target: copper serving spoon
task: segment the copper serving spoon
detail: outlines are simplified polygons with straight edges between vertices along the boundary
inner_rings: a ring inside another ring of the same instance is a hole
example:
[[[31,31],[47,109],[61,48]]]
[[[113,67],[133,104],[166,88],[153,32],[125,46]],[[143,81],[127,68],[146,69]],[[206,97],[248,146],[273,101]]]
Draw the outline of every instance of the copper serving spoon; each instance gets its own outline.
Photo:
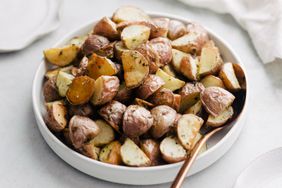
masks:
[[[171,188],[180,188],[187,174],[195,160],[201,148],[208,140],[210,138],[216,133],[227,127],[234,124],[233,123],[240,115],[243,110],[244,105],[245,103],[246,91],[245,91],[237,93],[236,100],[240,100],[233,103],[239,105],[234,106],[234,110],[235,108],[237,112],[236,115],[235,113],[232,119],[230,120],[225,124],[219,127],[214,128],[208,127],[203,127],[205,128],[200,131],[205,133],[202,134],[204,135],[198,142],[192,150],[189,157],[186,158],[183,165],[182,166],[179,171],[171,186]]]

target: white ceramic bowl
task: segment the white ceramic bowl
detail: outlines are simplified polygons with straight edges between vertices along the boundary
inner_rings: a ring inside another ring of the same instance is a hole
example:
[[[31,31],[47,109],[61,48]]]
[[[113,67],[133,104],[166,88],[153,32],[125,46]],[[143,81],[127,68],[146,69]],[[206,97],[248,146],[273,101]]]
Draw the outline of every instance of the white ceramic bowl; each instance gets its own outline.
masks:
[[[75,168],[89,175],[108,181],[125,184],[140,185],[159,184],[173,181],[173,180],[183,162],[153,167],[143,167],[137,168],[133,167],[117,166],[108,164],[93,160],[82,155],[69,148],[66,146],[50,132],[43,120],[43,114],[45,113],[44,102],[42,92],[42,85],[44,78],[44,74],[46,71],[48,66],[43,61],[39,66],[34,79],[32,94],[34,112],[39,129],[42,135],[48,144],[58,156],[59,156],[66,162]],[[248,102],[248,97],[246,97],[245,106],[242,113],[238,119],[234,122],[234,126],[229,129],[227,128],[216,135],[208,142],[208,150],[199,156],[193,166],[188,176],[196,173],[206,168],[223,156],[236,140],[244,124],[246,112],[246,106]],[[218,36],[208,29],[207,29],[211,37],[219,48],[222,54],[224,60],[239,64],[245,69],[239,58],[229,46]],[[88,33],[93,27],[94,21],[81,27],[67,35],[53,46],[61,46],[68,42],[72,37],[82,35]],[[150,16],[155,17],[167,17],[172,19],[176,19],[184,23],[188,23],[188,19],[161,13],[151,13]]]

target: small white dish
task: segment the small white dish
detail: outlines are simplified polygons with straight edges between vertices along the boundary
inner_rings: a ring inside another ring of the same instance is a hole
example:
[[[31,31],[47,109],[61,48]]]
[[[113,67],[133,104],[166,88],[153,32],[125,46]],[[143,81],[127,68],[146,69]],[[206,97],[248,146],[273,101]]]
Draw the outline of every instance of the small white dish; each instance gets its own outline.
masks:
[[[0,5],[0,23],[1,27],[0,34],[0,52],[8,52],[20,50],[24,48],[29,45],[37,39],[53,31],[58,28],[60,24],[59,19],[59,11],[63,0],[24,0],[26,1],[18,0],[1,0]]]
[[[248,165],[248,166],[240,175],[236,181],[234,188],[281,188],[282,186],[282,147],[270,151],[263,154],[256,159]]]
[[[113,165],[94,160],[84,156],[71,149],[62,143],[47,127],[43,119],[43,114],[45,114],[44,99],[43,100],[42,88],[45,72],[49,69],[43,59],[38,68],[34,78],[32,93],[33,108],[38,126],[41,133],[45,140],[55,153],[59,156],[66,162],[75,168],[91,176],[99,178],[108,181],[118,183],[136,185],[148,185],[165,183],[173,181],[183,162],[151,167],[130,167]],[[238,137],[245,123],[248,100],[248,93],[245,100],[245,105],[240,115],[236,120],[232,122],[233,125],[221,131],[212,137],[208,142],[208,150],[198,156],[189,173],[187,176],[190,176],[208,167],[215,162],[228,151]],[[221,52],[224,60],[240,64],[245,71],[244,65],[229,45],[228,45],[217,35],[208,29],[207,30],[211,38],[215,41]],[[84,35],[90,31],[95,23],[95,21],[91,21],[91,22],[78,28],[77,29],[64,37],[53,47],[62,46],[76,36]],[[172,15],[161,13],[148,13],[152,17],[165,17],[181,21],[187,25],[189,21],[188,19]],[[246,74],[247,88],[249,91],[248,78]]]

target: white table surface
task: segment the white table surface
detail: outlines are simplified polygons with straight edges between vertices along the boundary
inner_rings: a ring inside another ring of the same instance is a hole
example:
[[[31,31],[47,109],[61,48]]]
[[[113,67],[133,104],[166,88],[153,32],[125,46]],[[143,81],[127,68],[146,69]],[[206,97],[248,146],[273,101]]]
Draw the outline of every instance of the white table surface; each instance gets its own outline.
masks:
[[[66,33],[76,28],[87,21],[100,18],[105,15],[111,15],[116,8],[124,4],[133,4],[150,11],[160,11],[179,15],[196,20],[220,34],[236,51],[241,57],[246,66],[249,75],[251,99],[248,120],[238,140],[227,154],[210,167],[186,180],[183,187],[196,188],[227,188],[232,187],[237,177],[247,164],[260,154],[277,147],[282,146],[282,125],[281,121],[282,111],[282,64],[275,64],[263,65],[259,59],[247,35],[229,15],[219,15],[206,10],[189,7],[179,2],[171,0],[105,0],[101,1],[87,0],[79,1],[69,0],[64,2],[62,13],[62,25],[58,30],[38,41],[29,47],[19,52],[14,53],[0,54],[0,96],[3,100],[0,105],[0,136],[0,146],[1,150],[0,157],[0,187],[45,188],[66,188],[121,187],[131,187],[107,182],[86,175],[74,169],[59,158],[48,146],[43,139],[36,125],[32,108],[31,95],[32,79],[42,57],[42,50],[51,46]],[[169,187],[169,183],[150,187]]]

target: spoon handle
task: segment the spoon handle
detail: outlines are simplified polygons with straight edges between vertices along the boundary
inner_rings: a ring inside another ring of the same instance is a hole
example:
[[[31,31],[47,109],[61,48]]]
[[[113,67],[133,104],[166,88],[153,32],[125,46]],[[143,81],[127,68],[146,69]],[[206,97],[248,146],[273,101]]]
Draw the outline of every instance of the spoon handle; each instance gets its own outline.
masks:
[[[191,167],[197,156],[201,148],[211,136],[222,129],[224,127],[221,127],[217,128],[205,135],[201,138],[192,150],[190,156],[185,159],[184,163],[178,173],[171,186],[171,188],[180,188],[186,176],[186,175]]]

